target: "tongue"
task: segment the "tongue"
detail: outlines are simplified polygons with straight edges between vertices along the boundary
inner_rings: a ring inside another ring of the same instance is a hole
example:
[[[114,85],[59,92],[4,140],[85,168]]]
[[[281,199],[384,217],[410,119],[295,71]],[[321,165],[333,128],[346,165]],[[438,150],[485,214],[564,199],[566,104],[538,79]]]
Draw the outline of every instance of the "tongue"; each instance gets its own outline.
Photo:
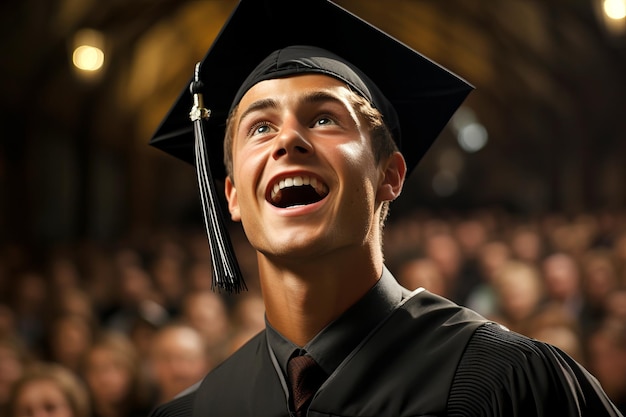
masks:
[[[298,187],[290,187],[282,189],[277,193],[272,202],[276,207],[285,208],[295,206],[311,204],[321,200],[322,198],[312,186],[300,186]]]

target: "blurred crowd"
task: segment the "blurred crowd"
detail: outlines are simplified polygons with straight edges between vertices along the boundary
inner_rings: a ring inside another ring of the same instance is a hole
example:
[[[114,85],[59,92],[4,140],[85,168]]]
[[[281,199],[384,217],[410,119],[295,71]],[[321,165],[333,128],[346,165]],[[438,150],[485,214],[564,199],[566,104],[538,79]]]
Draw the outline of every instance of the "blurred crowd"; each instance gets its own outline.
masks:
[[[42,415],[61,417],[130,417],[147,415],[153,406],[170,399],[194,383],[264,327],[264,308],[259,289],[255,255],[239,227],[232,228],[233,241],[249,291],[229,296],[211,290],[211,268],[206,236],[201,227],[192,231],[162,231],[133,236],[111,243],[82,241],[35,250],[12,243],[0,246],[0,417],[18,417]],[[399,281],[409,289],[422,287],[467,306],[517,332],[551,343],[576,359],[596,376],[609,396],[623,412],[626,408],[626,212],[605,212],[576,215],[551,214],[534,217],[519,216],[492,208],[463,214],[420,211],[388,220],[384,237],[386,264]]]

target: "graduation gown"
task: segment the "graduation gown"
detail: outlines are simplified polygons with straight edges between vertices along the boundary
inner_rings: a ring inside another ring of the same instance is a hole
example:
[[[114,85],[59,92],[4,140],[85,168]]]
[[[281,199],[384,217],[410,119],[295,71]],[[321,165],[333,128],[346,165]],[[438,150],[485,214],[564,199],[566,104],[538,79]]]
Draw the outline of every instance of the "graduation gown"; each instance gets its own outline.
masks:
[[[621,416],[606,396],[595,379],[574,361],[556,348],[511,332],[467,309],[426,291],[418,291],[399,306],[357,346],[329,377],[313,398],[307,415],[311,417],[334,416],[338,417],[367,416],[512,416],[587,416],[592,417]],[[209,374],[196,389],[154,410],[151,417],[207,416],[232,417],[285,417],[290,416],[282,373],[277,372],[265,332],[261,332]]]

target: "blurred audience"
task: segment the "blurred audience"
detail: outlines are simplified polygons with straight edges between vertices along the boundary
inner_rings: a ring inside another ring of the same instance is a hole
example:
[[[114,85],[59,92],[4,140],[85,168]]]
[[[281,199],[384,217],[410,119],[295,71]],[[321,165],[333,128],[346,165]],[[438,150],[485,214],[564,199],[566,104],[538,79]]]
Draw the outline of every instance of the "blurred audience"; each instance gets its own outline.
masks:
[[[604,305],[605,311],[605,318],[613,318],[617,320],[622,322],[626,322],[626,286],[622,286],[615,289],[608,293],[605,299]]]
[[[513,257],[519,260],[535,264],[540,261],[545,251],[545,244],[542,240],[540,235],[535,228],[530,225],[518,226],[512,233],[510,240],[510,251]]]
[[[0,335],[0,417],[8,416],[7,409],[9,402],[11,389],[17,381],[21,378],[26,368],[32,360],[30,352],[20,338],[15,335],[9,334]]]
[[[13,309],[6,304],[0,303],[0,338],[4,337],[3,336],[16,334],[17,330],[16,325],[16,314]]]
[[[150,273],[143,267],[142,262],[138,254],[128,249],[118,254],[117,259],[118,266],[117,271],[118,296],[116,304],[113,308],[104,327],[128,334],[138,320],[147,320],[151,322],[162,322],[167,321],[169,314],[164,305],[160,303],[158,293]]]
[[[511,250],[503,241],[497,240],[487,242],[481,247],[477,256],[477,271],[480,276],[480,281],[470,291],[466,298],[464,305],[487,317],[491,316],[496,314],[497,305],[499,301],[495,292],[494,285],[495,278],[504,264],[506,264],[511,258]]]
[[[495,275],[492,283],[497,301],[497,308],[490,318],[502,324],[510,330],[527,335],[532,320],[539,312],[542,307],[544,292],[540,274],[538,270],[530,264],[516,260],[509,260],[499,268]]]
[[[590,372],[598,379],[606,393],[623,413],[626,412],[626,323],[612,319],[606,321],[597,329],[593,333],[590,337],[588,342],[589,358],[588,363]]]
[[[158,330],[154,337],[150,354],[150,374],[156,386],[156,403],[160,404],[172,399],[187,388],[199,382],[214,364],[210,359],[205,340],[197,330],[189,325],[178,323],[171,323]]]
[[[187,284],[184,278],[184,273],[183,260],[178,256],[171,254],[166,254],[157,258],[150,267],[151,275],[154,279],[155,287],[160,303],[166,310],[169,316],[173,316],[178,315],[180,311],[182,298],[186,292],[186,288]]]
[[[580,323],[567,312],[562,306],[555,304],[549,304],[541,308],[531,319],[526,327],[525,334],[536,339],[549,343],[564,351],[581,364],[587,366],[587,362],[585,355]]]
[[[440,270],[435,262],[429,258],[415,257],[414,258],[405,260],[401,265],[395,275],[397,279],[403,286],[412,291],[418,288],[423,288],[437,295],[446,296],[446,289],[444,280]]]
[[[111,242],[80,241],[42,251],[11,243],[0,245],[0,417],[26,415],[53,398],[60,404],[50,416],[87,416],[70,402],[80,388],[62,388],[50,378],[47,386],[16,382],[31,376],[32,362],[52,365],[85,381],[91,417],[122,417],[145,416],[153,405],[174,397],[265,327],[265,313],[255,270],[254,254],[239,228],[233,228],[233,242],[250,291],[229,297],[212,291],[212,274],[207,240],[200,227],[191,233],[164,231],[138,234]],[[529,219],[496,209],[466,213],[436,213],[423,210],[390,219],[385,229],[384,241],[386,264],[402,284],[412,290],[421,287],[471,308],[510,329],[547,342],[563,350],[588,367],[622,410],[626,405],[626,212],[606,212],[569,215],[553,212]],[[19,393],[19,415],[17,397],[9,392]]]
[[[211,361],[215,364],[219,363],[225,359],[229,352],[229,344],[232,330],[228,308],[222,296],[208,289],[188,293],[183,299],[182,304],[181,318],[198,332],[203,339],[205,345]]]
[[[28,270],[17,274],[10,283],[14,286],[9,291],[10,295],[8,301],[9,305],[15,313],[15,327],[18,334],[30,349],[40,354],[40,349],[43,343],[45,337],[47,313],[47,306],[49,306],[49,287],[44,275],[34,270]]]
[[[426,237],[424,244],[424,250],[425,256],[436,264],[439,270],[443,280],[443,286],[449,299],[458,300],[457,287],[458,282],[462,279],[461,275],[463,271],[464,259],[460,245],[451,233],[444,231],[437,231]]]
[[[85,354],[92,344],[95,330],[91,321],[82,315],[68,313],[52,318],[48,326],[49,330],[47,340],[47,354],[41,355],[49,360],[60,363],[74,372],[79,372],[82,360]]]
[[[604,249],[594,249],[589,251],[581,260],[581,278],[582,292],[584,299],[580,314],[580,319],[585,338],[600,325],[607,313],[607,299],[610,293],[618,287],[619,283],[616,268],[610,253]]]
[[[90,409],[90,401],[85,385],[76,374],[59,364],[42,362],[33,365],[26,370],[21,378],[16,381],[12,388],[8,408],[7,417],[88,417],[92,416]]]
[[[115,331],[104,331],[98,336],[85,354],[82,370],[82,376],[86,382],[90,393],[94,417],[144,417],[148,412],[152,404],[152,397],[151,388],[141,366],[141,362],[136,349],[129,337],[122,333]]]
[[[581,285],[581,278],[580,267],[573,255],[563,252],[557,252],[544,259],[541,266],[547,299],[551,302],[559,304],[574,317],[579,317],[583,308],[584,303]]]
[[[265,308],[263,300],[259,292],[255,291],[251,291],[238,298],[233,308],[232,317],[232,335],[229,347],[229,353],[233,352],[262,330],[265,326]]]

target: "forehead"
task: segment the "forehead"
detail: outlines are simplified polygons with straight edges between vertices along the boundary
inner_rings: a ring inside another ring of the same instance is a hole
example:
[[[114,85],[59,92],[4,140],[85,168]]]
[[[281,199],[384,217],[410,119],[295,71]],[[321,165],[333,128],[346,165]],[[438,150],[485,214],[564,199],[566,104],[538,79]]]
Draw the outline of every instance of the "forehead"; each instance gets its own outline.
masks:
[[[38,403],[50,400],[52,398],[58,398],[63,399],[64,395],[61,389],[55,381],[45,378],[40,379],[34,379],[25,384],[22,390],[21,398],[24,400],[30,400]]]
[[[325,97],[326,95],[329,100],[334,99],[345,102],[348,96],[353,93],[344,82],[330,76],[318,74],[304,74],[293,76],[273,79],[261,81],[250,88],[243,96],[238,106],[240,113],[245,112],[247,108],[260,101],[269,99],[278,102],[276,103],[301,100],[315,93],[325,93],[316,97]]]

